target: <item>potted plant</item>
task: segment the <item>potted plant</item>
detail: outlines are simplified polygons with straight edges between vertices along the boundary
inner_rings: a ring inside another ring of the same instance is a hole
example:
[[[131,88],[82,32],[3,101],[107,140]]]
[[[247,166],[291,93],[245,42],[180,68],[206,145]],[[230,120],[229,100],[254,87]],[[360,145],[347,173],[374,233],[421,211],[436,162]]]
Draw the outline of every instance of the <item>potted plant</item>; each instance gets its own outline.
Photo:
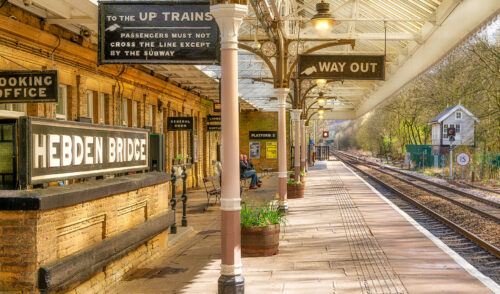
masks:
[[[286,220],[285,213],[279,210],[279,208],[276,202],[272,200],[272,202],[257,206],[247,206],[247,203],[243,203],[241,211],[241,250],[242,256],[252,257],[265,256],[271,256],[277,254],[279,250],[279,244],[280,224],[284,224]]]
[[[294,179],[289,179],[287,182],[287,198],[290,199],[299,198],[303,198],[304,196],[305,189],[305,185],[303,182],[297,181],[292,180]]]
[[[306,175],[305,171],[302,171],[301,169],[300,174],[300,181],[303,183],[307,182],[306,181]]]
[[[176,158],[175,156],[172,160],[172,164],[175,165],[179,165],[183,164],[184,158],[181,154],[178,154]]]

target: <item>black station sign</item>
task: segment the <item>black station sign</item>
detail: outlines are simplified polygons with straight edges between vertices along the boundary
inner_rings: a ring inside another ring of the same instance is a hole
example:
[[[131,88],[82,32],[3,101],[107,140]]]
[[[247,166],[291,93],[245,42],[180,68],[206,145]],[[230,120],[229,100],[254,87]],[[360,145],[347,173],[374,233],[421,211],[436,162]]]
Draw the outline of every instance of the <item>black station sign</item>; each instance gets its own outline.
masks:
[[[189,130],[189,131],[193,130],[193,117],[168,117],[167,120],[167,130],[170,131],[176,131]]]
[[[122,64],[131,63],[152,64],[156,63],[167,64],[219,64],[219,31],[215,20],[210,13],[210,2],[168,1],[150,1],[146,2],[130,1],[99,1],[99,25],[98,64]]]
[[[299,78],[306,79],[339,79],[362,80],[385,80],[385,56],[381,55],[374,56],[358,55],[299,55],[298,68],[299,74]]]
[[[208,115],[207,118],[207,122],[219,122],[220,124],[221,120],[221,116],[219,115]]]
[[[105,126],[87,123],[62,121],[31,117],[21,117],[19,121],[20,141],[20,178],[22,186],[75,178],[83,178],[107,174],[114,174],[149,169],[149,131],[141,129]]]
[[[215,112],[220,113],[221,111],[221,103],[214,103],[213,112]]]
[[[215,131],[221,131],[221,125],[207,125],[207,130],[208,132]]]
[[[54,102],[58,101],[58,70],[49,70],[47,71],[0,71],[0,103],[21,103]]]
[[[273,140],[277,139],[277,132],[275,131],[250,131],[249,134],[249,139],[264,139]]]

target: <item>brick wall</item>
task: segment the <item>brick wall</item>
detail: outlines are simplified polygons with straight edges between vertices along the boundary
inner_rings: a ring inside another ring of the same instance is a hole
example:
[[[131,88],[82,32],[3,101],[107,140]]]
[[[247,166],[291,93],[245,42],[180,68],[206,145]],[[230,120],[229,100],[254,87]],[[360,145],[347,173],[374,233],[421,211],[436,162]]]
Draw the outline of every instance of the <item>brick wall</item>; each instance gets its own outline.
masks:
[[[249,140],[249,131],[273,131],[278,132],[278,112],[242,112],[240,115],[240,153],[245,154],[249,156],[249,142],[256,142],[260,143],[260,158],[250,158],[256,169],[259,172],[261,167],[269,168],[273,168],[273,172],[278,170],[278,159],[270,159],[266,158],[266,144],[269,142],[273,142],[277,144],[278,140]]]
[[[17,290],[26,293],[38,293],[37,286],[38,271],[39,267],[54,263],[64,258],[89,248],[105,239],[115,236],[169,210],[168,202],[169,188],[169,183],[164,183],[79,204],[43,211],[0,211],[0,293]],[[130,269],[163,252],[167,245],[168,237],[167,233],[162,233],[122,258],[107,265],[90,279],[63,291],[76,290],[76,293],[102,293],[117,281]]]

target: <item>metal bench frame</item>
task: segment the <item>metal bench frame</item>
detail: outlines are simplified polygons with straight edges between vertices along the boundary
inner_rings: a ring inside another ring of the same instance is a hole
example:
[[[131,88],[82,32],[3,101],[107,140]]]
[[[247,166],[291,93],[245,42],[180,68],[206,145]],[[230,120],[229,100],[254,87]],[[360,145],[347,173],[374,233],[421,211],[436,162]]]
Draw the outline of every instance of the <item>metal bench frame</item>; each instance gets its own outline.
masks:
[[[215,201],[212,205],[216,205],[218,199],[220,202],[221,192],[220,180],[219,176],[211,176],[213,177],[208,177],[203,179],[203,181],[207,196],[207,206],[205,210],[207,210],[211,203],[210,204],[210,199],[215,196]]]

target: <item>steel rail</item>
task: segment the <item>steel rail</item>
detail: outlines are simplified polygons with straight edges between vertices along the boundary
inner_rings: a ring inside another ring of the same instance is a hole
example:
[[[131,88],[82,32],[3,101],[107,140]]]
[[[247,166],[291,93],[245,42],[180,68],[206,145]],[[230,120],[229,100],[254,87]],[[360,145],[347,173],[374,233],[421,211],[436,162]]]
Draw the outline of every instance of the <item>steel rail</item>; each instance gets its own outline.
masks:
[[[491,214],[488,212],[471,206],[458,200],[453,199],[449,197],[438,193],[438,192],[434,191],[422,186],[417,186],[417,184],[407,180],[383,170],[377,169],[379,168],[373,168],[377,171],[392,177],[409,185],[414,186],[431,194],[451,202],[464,208],[468,209],[477,213],[483,216],[491,219],[497,222],[500,222],[500,218],[496,216]]]
[[[371,162],[364,160],[368,164],[388,169],[395,172],[414,178],[421,181],[438,187],[442,189],[447,190],[465,197],[471,198],[478,201],[482,202],[495,207],[500,208],[500,204],[499,202],[480,197],[448,186],[438,183],[407,173],[401,171],[392,167],[388,167],[377,163]],[[355,158],[359,161],[359,158],[353,155],[342,152],[340,153],[346,156]]]
[[[475,234],[471,232],[452,221],[417,201],[413,199],[409,196],[395,188],[383,182],[372,175],[362,170],[347,160],[343,160],[339,157],[341,160],[358,171],[372,179],[378,183],[392,191],[405,199],[421,209],[435,218],[441,221],[449,226],[458,232],[471,240],[483,248],[491,253],[498,258],[500,258],[500,249],[494,245],[484,240]]]

